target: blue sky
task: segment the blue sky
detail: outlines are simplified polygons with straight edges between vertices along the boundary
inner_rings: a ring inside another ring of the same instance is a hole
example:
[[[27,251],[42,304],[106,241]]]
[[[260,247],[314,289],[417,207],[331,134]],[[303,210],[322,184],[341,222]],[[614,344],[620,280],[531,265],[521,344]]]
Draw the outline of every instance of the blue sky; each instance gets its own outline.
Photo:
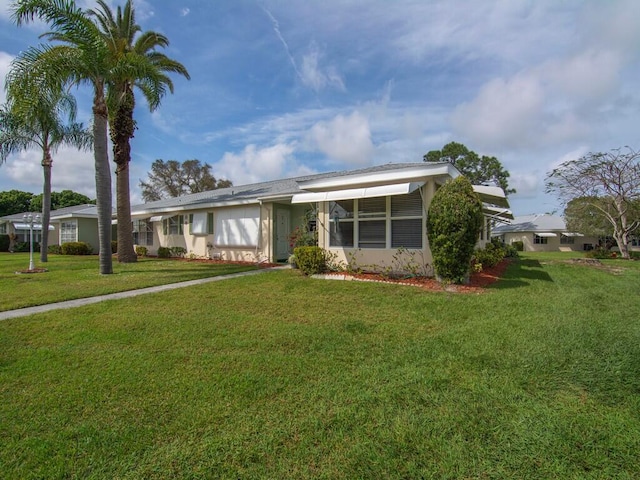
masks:
[[[139,126],[132,144],[131,186],[133,203],[140,202],[139,180],[145,178],[154,159],[182,161],[195,158],[212,165],[214,174],[238,185],[310,173],[352,169],[392,162],[420,161],[424,153],[456,140],[479,153],[496,156],[511,173],[510,184],[518,190],[510,199],[515,214],[562,211],[555,197],[544,194],[544,177],[553,166],[591,151],[603,151],[628,145],[638,150],[640,117],[640,3],[636,0],[529,0],[415,0],[181,1],[134,0],[140,26],[166,34],[172,44],[163,52],[187,66],[192,80],[175,77],[175,93],[166,97],[160,108],[151,114],[141,97],[135,114]],[[72,189],[95,198],[92,154],[62,148],[54,158],[53,190]],[[10,22],[8,0],[0,0],[0,102],[4,102],[4,77],[14,56],[36,42],[46,27],[37,24],[18,28]],[[42,179],[39,151],[13,155],[0,169],[0,191],[14,189],[41,193]],[[92,99],[85,88],[78,90],[79,119],[88,124]],[[93,7],[95,2],[81,1],[79,5]]]

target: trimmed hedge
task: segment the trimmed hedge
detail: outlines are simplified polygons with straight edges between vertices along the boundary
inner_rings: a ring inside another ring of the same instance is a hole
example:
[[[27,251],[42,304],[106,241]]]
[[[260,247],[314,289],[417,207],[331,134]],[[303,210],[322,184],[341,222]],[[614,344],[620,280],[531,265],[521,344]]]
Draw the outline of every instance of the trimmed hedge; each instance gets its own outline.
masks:
[[[49,254],[61,254],[61,246],[56,244],[52,245],[49,245],[47,249]]]
[[[136,255],[139,256],[147,256],[148,252],[148,251],[147,247],[138,245],[135,248]]]
[[[0,252],[8,252],[9,250],[10,243],[10,239],[8,234],[0,234]]]
[[[61,254],[66,255],[88,255],[92,254],[93,250],[90,244],[83,242],[66,242],[61,245]]]
[[[434,269],[439,278],[444,282],[461,283],[467,281],[472,257],[484,220],[481,201],[473,189],[472,185],[466,177],[461,176],[447,182],[436,192],[429,209],[427,220],[427,233],[433,258]]]
[[[168,258],[171,256],[171,252],[170,248],[166,247],[159,247],[157,253],[158,257],[161,258]]]
[[[295,262],[296,262],[298,268],[306,275],[313,275],[326,271],[326,256],[325,252],[322,248],[315,246],[301,246],[294,249]]]

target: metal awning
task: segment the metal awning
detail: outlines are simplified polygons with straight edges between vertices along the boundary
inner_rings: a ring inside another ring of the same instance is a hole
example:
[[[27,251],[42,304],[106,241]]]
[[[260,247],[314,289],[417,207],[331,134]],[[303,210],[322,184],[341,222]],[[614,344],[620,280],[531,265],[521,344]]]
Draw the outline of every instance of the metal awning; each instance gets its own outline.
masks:
[[[507,208],[510,206],[504,192],[500,187],[480,185],[473,185],[473,191],[479,195],[481,202]]]
[[[386,196],[407,194],[411,193],[424,185],[424,182],[411,182],[406,183],[376,186],[372,187],[338,190],[323,192],[314,192],[295,194],[292,198],[291,203],[295,204],[304,203],[313,203],[327,201],[380,197]]]
[[[504,221],[513,220],[514,218],[513,213],[509,209],[503,208],[499,208],[486,205],[483,205],[483,211],[486,215],[499,220]]]
[[[168,216],[165,216],[160,215],[156,216],[153,216],[148,219],[148,221],[152,223],[161,221],[166,218],[168,218]]]
[[[31,226],[27,223],[13,223],[15,229],[18,230],[29,230]],[[33,230],[42,230],[42,225],[40,224],[35,224],[34,222],[33,226]],[[49,225],[48,229],[51,230],[55,230],[55,228],[53,225]]]
[[[561,234],[567,237],[583,237],[584,235],[580,233],[565,232]]]
[[[556,233],[548,232],[542,232],[540,233],[534,233],[539,237],[557,237],[557,235]]]

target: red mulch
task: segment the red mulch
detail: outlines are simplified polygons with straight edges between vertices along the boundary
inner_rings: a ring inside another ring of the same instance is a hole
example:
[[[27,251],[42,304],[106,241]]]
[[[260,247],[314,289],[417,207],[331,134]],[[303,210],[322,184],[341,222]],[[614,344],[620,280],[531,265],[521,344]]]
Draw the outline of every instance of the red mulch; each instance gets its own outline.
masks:
[[[368,281],[375,281],[414,285],[428,291],[444,291],[460,293],[482,293],[487,286],[493,284],[501,278],[510,262],[509,258],[503,260],[494,267],[485,269],[481,272],[473,273],[468,284],[462,285],[452,284],[444,285],[433,278],[425,277],[420,277],[405,279],[390,279],[378,274],[370,273],[354,274],[353,276],[358,279]]]

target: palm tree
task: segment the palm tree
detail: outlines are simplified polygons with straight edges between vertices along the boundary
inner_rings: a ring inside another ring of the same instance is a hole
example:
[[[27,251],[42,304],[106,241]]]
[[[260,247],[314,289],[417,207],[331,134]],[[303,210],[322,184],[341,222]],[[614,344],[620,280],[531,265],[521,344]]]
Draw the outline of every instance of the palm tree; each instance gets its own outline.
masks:
[[[66,92],[53,90],[39,90],[20,98],[9,97],[10,104],[0,108],[0,163],[4,162],[9,154],[36,147],[42,150],[42,164],[44,177],[42,207],[42,234],[40,254],[41,262],[47,262],[48,235],[51,201],[51,183],[52,155],[61,145],[68,145],[83,149],[89,149],[93,141],[90,132],[84,129],[82,124],[75,123],[76,106],[75,99]],[[66,114],[68,123],[62,120]],[[26,93],[23,85],[21,92]],[[13,88],[10,93],[16,93]]]
[[[113,58],[98,28],[85,12],[76,6],[74,0],[18,0],[12,6],[14,20],[19,26],[37,18],[49,24],[53,31],[43,34],[45,38],[61,43],[54,45],[42,45],[25,50],[14,60],[12,70],[7,82],[9,86],[8,93],[12,95],[12,88],[19,90],[24,83],[31,88],[48,89],[52,86],[88,84],[93,88],[93,132],[97,211],[98,209],[99,263],[100,274],[113,274],[111,247],[111,222],[112,212],[111,179],[108,158],[108,111],[104,89],[113,74]]]
[[[123,9],[118,7],[115,17],[104,0],[98,0],[99,9],[89,11],[96,21],[112,56],[114,65],[113,74],[108,84],[108,95],[110,136],[113,144],[113,159],[116,164],[117,224],[118,262],[136,262],[137,256],[133,247],[132,225],[130,210],[129,165],[131,158],[130,138],[133,138],[136,126],[133,116],[135,105],[134,87],[138,88],[144,95],[151,111],[159,107],[161,100],[167,89],[173,94],[173,83],[166,73],[178,73],[189,79],[189,74],[182,64],[169,58],[155,49],[169,46],[169,41],[165,36],[152,31],[141,33],[141,27],[135,23],[135,13],[131,0],[127,0]]]

